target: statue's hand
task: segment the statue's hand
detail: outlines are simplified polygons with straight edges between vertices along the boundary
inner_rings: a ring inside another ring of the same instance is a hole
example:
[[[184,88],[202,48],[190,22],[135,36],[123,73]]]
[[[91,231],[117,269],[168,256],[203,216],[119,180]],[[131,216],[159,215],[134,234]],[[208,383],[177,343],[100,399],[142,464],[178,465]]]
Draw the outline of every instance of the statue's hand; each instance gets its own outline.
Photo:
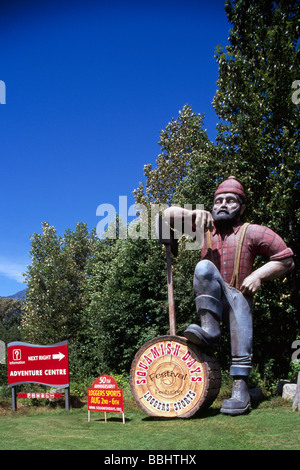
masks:
[[[294,268],[294,262],[292,257],[290,257],[285,259],[276,261],[270,261],[259,268],[248,276],[244,281],[241,287],[241,292],[246,295],[253,295],[260,289],[261,283],[267,281],[275,279],[290,271]]]
[[[194,222],[195,228],[198,229],[204,228],[205,231],[208,230],[212,231],[214,226],[213,219],[213,218],[210,212],[203,210],[197,209],[193,211],[194,218],[195,216]]]
[[[254,272],[245,278],[240,289],[243,294],[245,295],[249,295],[253,296],[259,289],[261,286],[261,280],[259,276]]]

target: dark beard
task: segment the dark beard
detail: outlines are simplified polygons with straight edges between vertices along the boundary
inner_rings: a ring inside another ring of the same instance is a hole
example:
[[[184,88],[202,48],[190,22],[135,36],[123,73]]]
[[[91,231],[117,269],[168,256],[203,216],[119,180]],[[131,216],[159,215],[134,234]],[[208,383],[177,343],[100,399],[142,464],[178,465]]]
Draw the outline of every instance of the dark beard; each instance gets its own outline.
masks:
[[[212,212],[212,216],[214,221],[214,225],[221,231],[227,230],[238,222],[240,218],[241,206],[238,207],[238,208],[228,213],[224,213],[218,214],[213,208]]]

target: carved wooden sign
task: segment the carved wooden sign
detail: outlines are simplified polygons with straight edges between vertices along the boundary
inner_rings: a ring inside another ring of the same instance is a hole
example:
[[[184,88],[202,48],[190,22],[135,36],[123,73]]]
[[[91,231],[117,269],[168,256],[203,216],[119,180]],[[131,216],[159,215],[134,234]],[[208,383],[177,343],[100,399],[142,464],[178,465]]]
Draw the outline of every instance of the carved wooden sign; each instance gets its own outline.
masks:
[[[220,367],[215,357],[206,355],[182,337],[170,335],[156,338],[144,344],[136,354],[132,364],[130,380],[132,393],[140,408],[150,416],[173,417],[191,417],[197,410],[206,408],[214,401],[218,394],[221,382],[220,377]]]

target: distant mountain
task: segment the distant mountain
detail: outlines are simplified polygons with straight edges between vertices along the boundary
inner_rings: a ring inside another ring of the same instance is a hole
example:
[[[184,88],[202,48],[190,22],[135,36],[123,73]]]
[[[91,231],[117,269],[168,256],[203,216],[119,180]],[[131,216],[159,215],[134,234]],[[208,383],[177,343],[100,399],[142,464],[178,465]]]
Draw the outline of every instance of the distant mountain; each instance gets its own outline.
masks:
[[[25,298],[27,290],[27,288],[14,294],[9,296],[3,297],[5,298],[9,298],[19,300],[23,300]]]

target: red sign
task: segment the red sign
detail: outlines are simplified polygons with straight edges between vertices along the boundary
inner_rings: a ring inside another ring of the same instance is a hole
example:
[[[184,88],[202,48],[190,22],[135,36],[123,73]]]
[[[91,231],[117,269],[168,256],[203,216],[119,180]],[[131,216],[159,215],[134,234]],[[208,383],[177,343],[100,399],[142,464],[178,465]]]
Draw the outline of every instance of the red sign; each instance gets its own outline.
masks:
[[[115,412],[124,413],[123,400],[123,389],[118,389],[117,384],[114,378],[108,375],[104,375],[97,378],[94,382],[91,389],[87,390],[88,407],[88,411]]]
[[[68,343],[65,340],[64,342],[46,346],[40,345],[36,345],[20,342],[12,342],[7,345],[8,382],[9,387],[25,383],[37,383],[49,386],[58,387],[69,387]]]
[[[30,393],[18,393],[18,398],[25,399],[55,399],[63,397],[64,395],[60,393],[54,393],[50,392],[50,393],[47,392],[43,393],[37,392],[34,392]]]

